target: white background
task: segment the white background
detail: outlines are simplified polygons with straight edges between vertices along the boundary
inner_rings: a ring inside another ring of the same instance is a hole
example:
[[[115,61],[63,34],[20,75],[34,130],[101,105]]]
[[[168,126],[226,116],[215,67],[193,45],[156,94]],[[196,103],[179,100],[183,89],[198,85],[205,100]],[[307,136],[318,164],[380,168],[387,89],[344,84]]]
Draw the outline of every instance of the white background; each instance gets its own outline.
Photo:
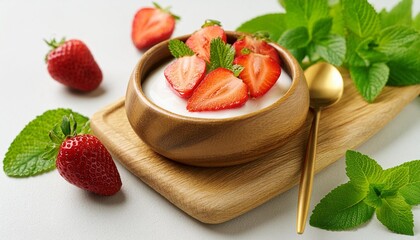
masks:
[[[46,110],[61,107],[69,108],[88,116],[124,96],[129,75],[142,54],[132,46],[130,35],[132,17],[141,6],[151,6],[151,1],[127,1],[75,0],[71,1],[55,0],[32,1],[16,0],[0,0],[0,111],[0,156],[4,156],[10,143],[29,121]],[[415,221],[415,238],[391,233],[375,219],[356,230],[340,232],[330,232],[308,226],[303,236],[295,234],[297,187],[275,198],[255,209],[231,221],[216,225],[203,224],[185,214],[127,171],[117,162],[124,188],[116,195],[111,197],[99,197],[81,190],[65,182],[56,171],[29,178],[10,178],[0,172],[0,239],[370,239],[420,239],[420,212],[418,206],[413,209]],[[62,36],[81,39],[89,46],[104,74],[104,81],[99,89],[89,94],[81,94],[70,91],[50,78],[47,72],[44,57],[48,49],[42,39]],[[200,1],[160,1],[163,6],[173,5],[172,11],[181,16],[182,20],[178,22],[174,36],[187,34],[200,27],[202,22],[208,18],[221,20],[226,30],[233,30],[247,19],[270,12],[277,12],[281,10],[276,0],[228,1],[224,0]],[[363,145],[358,150],[378,160],[385,169],[410,160],[420,159],[420,99],[417,98],[380,132]],[[311,211],[323,196],[339,184],[346,182],[344,158],[340,160],[316,176]],[[378,1],[372,1],[377,9],[393,6],[397,1]],[[414,12],[420,12],[420,1],[415,1]]]

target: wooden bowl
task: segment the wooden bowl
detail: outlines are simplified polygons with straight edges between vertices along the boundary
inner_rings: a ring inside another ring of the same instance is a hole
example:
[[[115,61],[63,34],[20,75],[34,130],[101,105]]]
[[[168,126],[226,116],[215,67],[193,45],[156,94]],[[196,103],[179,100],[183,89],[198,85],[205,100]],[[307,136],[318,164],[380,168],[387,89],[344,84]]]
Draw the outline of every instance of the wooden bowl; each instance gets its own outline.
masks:
[[[309,104],[309,93],[302,69],[292,55],[280,45],[272,44],[277,50],[282,62],[283,74],[287,73],[291,77],[292,81],[290,88],[279,100],[265,108],[251,113],[235,117],[219,119],[210,119],[190,117],[175,114],[156,105],[147,98],[142,90],[142,83],[151,71],[165,62],[172,58],[168,48],[168,40],[155,46],[147,51],[136,66],[129,81],[125,102],[125,107],[128,119],[133,129],[142,140],[156,152],[172,160],[190,165],[211,167],[234,165],[251,161],[259,158],[277,148],[287,141],[304,123],[308,112]],[[233,43],[241,34],[234,32],[227,32],[228,43]],[[187,39],[190,35],[177,38],[183,41]]]

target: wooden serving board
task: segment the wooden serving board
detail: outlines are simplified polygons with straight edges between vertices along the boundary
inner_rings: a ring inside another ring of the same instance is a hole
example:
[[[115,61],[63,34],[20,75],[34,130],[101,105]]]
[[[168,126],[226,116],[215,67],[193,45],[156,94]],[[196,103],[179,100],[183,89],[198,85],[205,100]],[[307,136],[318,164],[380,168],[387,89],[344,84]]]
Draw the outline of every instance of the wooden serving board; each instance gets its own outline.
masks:
[[[132,129],[127,119],[124,107],[124,98],[94,114],[91,120],[91,126],[94,132],[111,152],[125,167],[168,200],[191,216],[205,223],[222,223],[238,216],[260,205],[297,184],[300,177],[300,170],[312,115],[308,116],[306,125],[282,147],[260,159],[249,163],[230,167],[216,168],[193,167],[177,163],[161,156],[149,149],[137,136]],[[398,114],[406,105],[420,94],[420,85],[399,88],[395,87],[387,87],[373,104],[365,103],[357,92],[349,78],[348,73],[344,72],[345,86],[343,99],[337,104],[323,111],[321,115],[317,151],[316,172],[320,171],[343,156],[346,150],[354,148],[367,140]]]

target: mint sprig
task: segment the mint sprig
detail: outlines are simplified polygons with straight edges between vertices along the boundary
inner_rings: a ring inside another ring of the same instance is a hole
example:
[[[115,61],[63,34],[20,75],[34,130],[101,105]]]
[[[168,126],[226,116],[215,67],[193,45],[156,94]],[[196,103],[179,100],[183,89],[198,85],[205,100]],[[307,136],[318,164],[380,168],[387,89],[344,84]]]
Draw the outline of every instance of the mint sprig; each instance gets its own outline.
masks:
[[[235,48],[231,45],[227,43],[225,43],[220,37],[218,38],[212,39],[211,43],[210,44],[210,56],[209,71],[215,70],[216,69],[220,67],[225,68],[232,71],[236,77],[237,76],[238,76],[243,69],[243,67],[239,65],[234,65],[233,62],[235,55]]]
[[[349,70],[353,81],[360,95],[368,102],[374,102],[386,85],[406,86],[407,85],[420,84],[420,58],[415,54],[420,48],[420,13],[412,18],[412,0],[401,0],[390,12],[384,9],[378,13],[367,0],[350,0],[332,1],[330,6],[328,0],[278,0],[285,9],[285,13],[272,13],[256,17],[243,23],[236,30],[251,33],[265,31],[270,33],[270,39],[289,49],[290,51],[301,64],[305,68],[319,61],[326,61],[337,66],[343,66]]]
[[[89,120],[88,118],[69,109],[58,108],[60,109],[50,110],[37,117],[26,125],[23,130],[19,133],[11,144],[7,152],[3,161],[3,170],[8,176],[15,177],[25,177],[37,175],[51,170],[55,168],[55,157],[45,160],[45,154],[49,147],[51,141],[49,137],[49,132],[55,127],[59,126],[64,115],[73,115],[75,120],[80,124],[75,131],[79,133]]]
[[[350,150],[346,152],[346,173],[350,181],[336,188],[326,195],[315,208],[310,218],[310,225],[316,227],[334,231],[352,229],[357,227],[371,219],[374,213],[376,213],[377,219],[390,230],[396,233],[408,235],[414,235],[413,227],[414,229],[413,214],[411,210],[413,205],[420,204],[420,160],[411,161],[390,169],[383,170],[381,166],[374,160],[367,156],[357,152]]]
[[[173,39],[169,41],[168,46],[169,49],[172,55],[176,58],[180,58],[186,56],[192,56],[195,54],[192,49],[191,49],[183,42],[177,39]]]

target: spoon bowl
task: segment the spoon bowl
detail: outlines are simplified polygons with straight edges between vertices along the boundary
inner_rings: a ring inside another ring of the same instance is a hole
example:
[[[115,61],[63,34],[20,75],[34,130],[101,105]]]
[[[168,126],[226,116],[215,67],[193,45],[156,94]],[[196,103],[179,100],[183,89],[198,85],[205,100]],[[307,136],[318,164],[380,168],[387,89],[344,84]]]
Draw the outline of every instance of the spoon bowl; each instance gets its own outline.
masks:
[[[310,106],[314,113],[314,118],[312,123],[308,141],[305,159],[303,164],[299,188],[297,222],[297,233],[301,234],[304,232],[309,206],[311,196],[314,172],[318,128],[320,117],[321,109],[331,106],[339,101],[343,94],[343,79],[339,71],[332,65],[324,62],[320,62],[313,65],[306,70],[304,74],[308,85],[310,98]]]

